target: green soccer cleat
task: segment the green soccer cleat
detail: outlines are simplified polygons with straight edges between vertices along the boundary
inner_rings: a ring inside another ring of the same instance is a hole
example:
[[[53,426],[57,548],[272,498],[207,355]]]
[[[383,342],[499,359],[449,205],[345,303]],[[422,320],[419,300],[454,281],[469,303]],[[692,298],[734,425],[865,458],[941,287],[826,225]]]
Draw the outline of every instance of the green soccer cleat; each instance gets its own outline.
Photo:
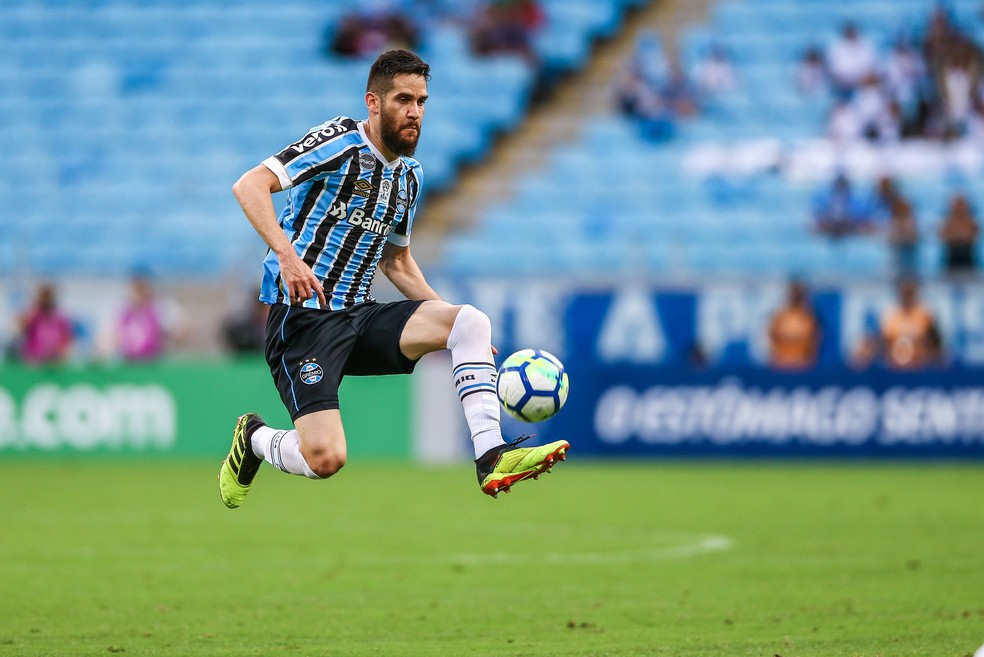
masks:
[[[248,413],[239,417],[234,430],[232,444],[229,454],[222,463],[218,476],[220,497],[225,505],[230,508],[237,508],[244,502],[257,472],[263,461],[252,452],[251,437],[257,428],[265,425],[261,417],[254,413]]]
[[[508,444],[491,449],[475,461],[479,483],[483,492],[495,498],[499,492],[509,492],[512,485],[531,477],[536,480],[539,475],[550,470],[558,461],[566,460],[566,454],[570,446],[567,441],[561,440],[537,447],[521,448],[518,444],[532,437],[528,435],[520,437]]]

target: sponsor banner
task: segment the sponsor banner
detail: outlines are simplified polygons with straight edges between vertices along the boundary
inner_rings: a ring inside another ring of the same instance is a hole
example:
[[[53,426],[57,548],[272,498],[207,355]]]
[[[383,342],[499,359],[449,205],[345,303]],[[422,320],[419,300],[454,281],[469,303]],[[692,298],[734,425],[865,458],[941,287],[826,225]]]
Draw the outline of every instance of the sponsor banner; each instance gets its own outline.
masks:
[[[0,371],[0,457],[21,454],[150,454],[222,458],[228,449],[236,416],[248,411],[259,412],[272,426],[291,427],[290,419],[279,398],[265,363],[261,360],[202,363],[167,363],[141,366],[42,368],[3,367]],[[348,377],[340,392],[350,453],[353,457],[366,456],[405,458],[410,454],[409,432],[410,412],[409,377]],[[320,377],[320,368],[315,362],[302,375],[309,378]]]
[[[895,302],[895,288],[887,281],[856,282],[849,286],[817,285],[810,292],[824,332],[818,369],[805,375],[782,375],[766,370],[768,318],[783,302],[787,287],[783,280],[735,280],[680,287],[660,286],[643,280],[620,282],[509,278],[435,279],[444,298],[473,304],[491,316],[499,364],[511,352],[528,347],[542,348],[560,357],[570,374],[570,398],[559,416],[535,426],[503,419],[506,437],[535,432],[539,441],[569,438],[577,452],[608,455],[731,454],[741,455],[902,456],[916,455],[984,457],[984,286],[979,282],[926,282],[920,295],[937,316],[950,368],[909,375],[880,371],[858,372],[845,367],[846,358],[869,331],[877,329],[879,317]],[[703,355],[702,370],[692,367],[697,353]]]
[[[896,372],[831,369],[799,374],[780,374],[762,369],[721,369],[698,371],[679,368],[609,367],[576,361],[571,368],[571,394],[566,408],[540,431],[544,439],[569,438],[579,453],[605,455],[678,455],[713,454],[727,455],[901,456],[984,457],[984,371],[964,370],[902,374]]]
[[[471,303],[488,314],[494,327],[493,341],[503,355],[528,346],[544,349],[566,361],[573,358],[608,364],[643,365],[686,365],[698,348],[711,364],[733,367],[765,364],[768,354],[767,326],[772,313],[782,305],[787,289],[783,280],[743,280],[711,282],[677,288],[648,282],[618,282],[508,278],[435,278],[435,287],[446,298],[457,303]],[[840,366],[869,332],[877,329],[879,318],[897,301],[891,282],[867,281],[846,286],[819,284],[811,288],[811,299],[822,325],[821,366]],[[920,296],[936,316],[947,353],[955,363],[968,367],[984,367],[984,283],[934,281],[923,284]]]

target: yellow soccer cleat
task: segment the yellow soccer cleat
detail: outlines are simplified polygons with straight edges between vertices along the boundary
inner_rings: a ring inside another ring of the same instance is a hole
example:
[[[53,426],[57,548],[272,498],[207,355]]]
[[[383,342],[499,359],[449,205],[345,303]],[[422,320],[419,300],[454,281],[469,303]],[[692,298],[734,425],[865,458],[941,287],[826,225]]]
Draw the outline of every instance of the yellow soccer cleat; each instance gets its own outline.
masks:
[[[234,430],[232,444],[229,454],[222,463],[218,476],[220,497],[225,505],[230,508],[237,508],[243,503],[259,468],[263,461],[253,453],[250,437],[257,428],[265,425],[261,417],[254,413],[248,413],[239,417]]]
[[[570,447],[567,441],[561,440],[537,447],[522,448],[517,445],[533,436],[521,436],[510,443],[491,449],[475,461],[479,483],[483,492],[495,498],[499,492],[509,492],[512,485],[531,477],[535,479],[541,474],[548,471],[559,461],[566,460],[566,454]]]

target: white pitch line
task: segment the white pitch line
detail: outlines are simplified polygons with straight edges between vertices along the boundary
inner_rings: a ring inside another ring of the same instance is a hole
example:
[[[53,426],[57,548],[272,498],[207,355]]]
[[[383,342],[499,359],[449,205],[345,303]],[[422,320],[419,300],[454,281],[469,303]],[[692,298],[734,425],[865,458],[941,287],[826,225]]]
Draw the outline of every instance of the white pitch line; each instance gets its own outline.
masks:
[[[648,549],[605,552],[555,552],[538,554],[526,553],[485,553],[452,555],[449,559],[453,562],[468,565],[482,565],[512,563],[560,563],[585,565],[630,563],[687,558],[710,553],[730,550],[734,543],[729,537],[715,535],[703,535],[690,542],[679,545]]]
[[[681,544],[647,549],[586,552],[552,552],[544,553],[510,552],[467,553],[414,558],[407,555],[386,558],[364,555],[341,558],[345,562],[366,563],[433,563],[465,565],[471,566],[527,563],[596,565],[651,562],[687,558],[730,550],[735,543],[728,536],[706,534],[708,535],[694,535]]]

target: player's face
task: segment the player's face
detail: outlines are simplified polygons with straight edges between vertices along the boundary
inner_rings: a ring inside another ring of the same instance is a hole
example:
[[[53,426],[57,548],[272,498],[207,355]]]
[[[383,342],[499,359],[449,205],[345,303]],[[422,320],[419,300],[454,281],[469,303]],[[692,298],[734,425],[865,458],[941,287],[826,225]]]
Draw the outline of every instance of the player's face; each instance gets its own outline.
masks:
[[[380,138],[385,147],[397,155],[412,156],[418,143],[427,95],[426,81],[422,76],[412,75],[399,75],[394,78],[394,85],[380,100]]]

